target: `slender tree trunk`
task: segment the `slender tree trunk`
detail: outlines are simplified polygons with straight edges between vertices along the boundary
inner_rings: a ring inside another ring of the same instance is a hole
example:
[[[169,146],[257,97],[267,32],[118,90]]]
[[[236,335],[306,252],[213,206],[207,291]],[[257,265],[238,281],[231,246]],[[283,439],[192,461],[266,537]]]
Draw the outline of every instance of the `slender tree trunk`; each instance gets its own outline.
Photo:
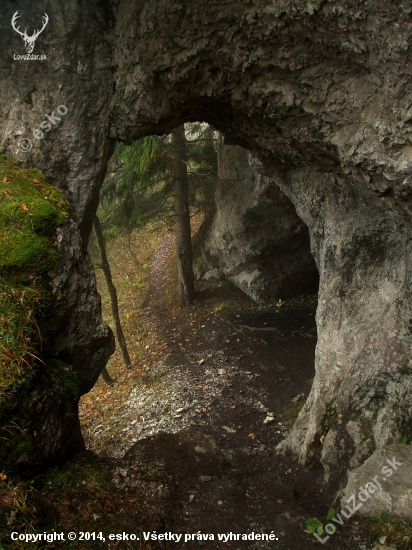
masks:
[[[99,218],[98,218],[96,214],[94,222],[94,228],[101,255],[101,264],[106,280],[111,302],[114,328],[116,337],[119,344],[126,368],[131,369],[131,362],[127,348],[123,332],[120,321],[117,292],[112,279],[111,272],[106,252],[104,236]]]
[[[181,308],[189,305],[193,302],[194,294],[194,284],[193,263],[189,204],[188,181],[187,172],[187,161],[186,144],[184,124],[172,131],[172,139],[175,169],[176,176],[174,186],[174,204],[175,208],[176,230],[177,265],[178,273],[179,299]]]
[[[101,374],[104,381],[109,385],[114,385],[115,381],[116,380],[112,379],[106,367],[105,366]]]
[[[131,239],[132,231],[128,229],[127,232],[127,245],[128,251],[136,270],[140,269],[139,261],[138,263],[137,258],[132,248],[131,243]]]

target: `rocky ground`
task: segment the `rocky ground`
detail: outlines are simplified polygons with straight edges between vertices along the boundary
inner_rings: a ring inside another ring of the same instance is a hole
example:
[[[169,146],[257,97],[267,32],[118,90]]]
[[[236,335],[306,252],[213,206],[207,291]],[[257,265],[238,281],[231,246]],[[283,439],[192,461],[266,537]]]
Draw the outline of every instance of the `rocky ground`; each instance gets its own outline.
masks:
[[[322,473],[315,468],[303,468],[291,457],[277,454],[275,447],[284,438],[309,391],[314,373],[314,353],[316,342],[315,297],[295,299],[268,307],[258,306],[229,283],[205,287],[198,292],[195,305],[182,312],[173,307],[174,297],[171,293],[173,238],[169,235],[158,248],[151,266],[149,290],[144,305],[144,316],[156,338],[152,345],[162,350],[152,363],[145,367],[120,408],[108,407],[104,416],[86,414],[86,404],[81,411],[87,444],[90,449],[117,460],[111,483],[129,495],[144,492],[157,509],[155,533],[214,535],[215,540],[193,540],[186,543],[184,548],[276,548],[280,550],[301,550],[322,545],[305,531],[305,521],[312,517],[325,518],[333,497],[322,486]],[[335,549],[370,550],[375,546],[368,541],[364,524],[355,521],[339,529],[325,544]],[[251,534],[274,534],[274,541],[217,540],[217,534]],[[184,544],[161,543],[176,548]],[[105,399],[110,402],[110,390],[106,390]]]

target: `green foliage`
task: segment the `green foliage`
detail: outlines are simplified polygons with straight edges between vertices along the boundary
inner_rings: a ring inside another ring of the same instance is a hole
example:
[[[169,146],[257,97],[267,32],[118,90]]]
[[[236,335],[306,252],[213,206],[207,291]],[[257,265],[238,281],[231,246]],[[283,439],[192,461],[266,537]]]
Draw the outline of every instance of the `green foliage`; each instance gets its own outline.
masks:
[[[133,229],[143,226],[150,220],[161,219],[170,225],[174,221],[173,204],[173,187],[175,176],[173,149],[170,136],[149,136],[138,141],[129,146],[119,145],[116,149],[108,176],[101,190],[101,212],[99,216],[105,231],[106,238],[113,238],[122,233],[130,234]],[[217,172],[217,155],[213,128],[204,124],[185,124],[189,191],[191,205],[198,211],[210,208],[213,202],[214,184]]]
[[[25,384],[29,383],[34,373],[36,361],[36,350],[41,342],[34,312],[41,296],[39,291],[19,285],[10,285],[0,278],[0,412],[12,403],[12,396]]]
[[[319,535],[319,536],[323,535],[324,531],[324,527],[322,522],[317,518],[316,517],[314,518],[309,519],[305,521],[306,528],[306,532],[310,534],[314,534],[315,533]]]
[[[327,521],[331,521],[335,516],[335,509],[333,507],[328,510],[328,512],[326,518]]]
[[[324,523],[315,517],[309,519],[305,521],[306,528],[306,532],[310,534],[316,533],[318,536],[322,536],[324,533]],[[335,516],[335,508],[330,508],[326,516],[326,523],[330,522]]]

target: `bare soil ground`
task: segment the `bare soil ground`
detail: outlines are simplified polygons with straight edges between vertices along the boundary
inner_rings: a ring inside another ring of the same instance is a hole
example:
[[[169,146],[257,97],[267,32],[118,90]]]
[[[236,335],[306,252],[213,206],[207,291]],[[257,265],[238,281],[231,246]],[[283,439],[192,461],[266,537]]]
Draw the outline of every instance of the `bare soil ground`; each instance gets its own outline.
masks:
[[[173,236],[167,236],[157,250],[150,268],[149,287],[139,318],[140,327],[146,326],[145,354],[137,357],[133,373],[123,372],[119,363],[114,370],[118,382],[112,390],[101,381],[83,401],[80,411],[88,447],[112,461],[112,484],[131,498],[135,493],[153,508],[149,529],[155,529],[157,534],[173,533],[214,534],[215,540],[165,543],[159,543],[161,547],[208,548],[275,548],[281,550],[302,550],[323,545],[304,531],[306,520],[314,517],[325,518],[333,497],[323,487],[321,470],[301,466],[291,457],[278,454],[275,447],[285,437],[309,392],[314,374],[314,354],[316,342],[316,296],[294,299],[273,307],[258,306],[230,283],[200,286],[195,305],[181,312],[176,305],[173,259]],[[368,541],[364,522],[352,522],[338,530],[324,545],[335,549],[368,550],[375,546]],[[217,534],[274,533],[277,539],[270,541],[217,540]]]

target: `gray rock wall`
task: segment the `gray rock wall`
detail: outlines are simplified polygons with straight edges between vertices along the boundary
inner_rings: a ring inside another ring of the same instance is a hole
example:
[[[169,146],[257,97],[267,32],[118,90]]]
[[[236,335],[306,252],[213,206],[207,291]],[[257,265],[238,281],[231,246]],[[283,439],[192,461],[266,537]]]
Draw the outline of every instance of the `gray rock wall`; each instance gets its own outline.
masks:
[[[412,145],[411,141],[412,5],[396,0],[359,1],[255,0],[222,4],[221,0],[102,0],[53,2],[22,0],[19,4],[22,27],[35,28],[45,10],[50,15],[50,23],[36,42],[35,53],[47,53],[47,61],[17,61],[12,55],[25,53],[21,37],[11,29],[12,6],[2,8],[1,28],[0,103],[1,146],[10,155],[45,172],[51,182],[61,188],[76,210],[76,227],[61,254],[60,271],[53,274],[56,299],[66,328],[58,330],[51,351],[74,359],[75,371],[87,390],[98,375],[112,346],[111,336],[101,321],[93,274],[85,250],[106,165],[114,140],[130,142],[145,135],[167,132],[185,121],[209,121],[234,143],[251,151],[263,161],[267,175],[282,189],[309,230],[312,251],[320,274],[316,374],[311,394],[283,448],[291,448],[303,461],[318,457],[327,470],[339,473],[364,461],[367,453],[351,427],[355,421],[373,434],[373,448],[395,441],[411,418],[411,342],[411,191]],[[18,148],[19,138],[28,137],[57,106],[67,105],[69,114],[26,154]],[[326,428],[324,414],[334,405],[341,416]],[[39,417],[38,424],[61,425],[62,419]],[[63,442],[57,446],[61,456],[67,449]],[[43,449],[49,458],[57,454]],[[82,251],[73,257],[71,249]]]
[[[316,265],[310,250],[309,234],[307,228],[298,216],[292,203],[272,180],[260,172],[258,161],[240,147],[221,144],[219,148],[218,163],[219,168],[215,196],[215,208],[213,219],[206,221],[208,229],[201,242],[197,246],[200,250],[200,255],[195,262],[195,272],[198,278],[219,278],[226,277],[257,302],[281,299],[306,293],[316,293],[318,289],[318,275]]]

